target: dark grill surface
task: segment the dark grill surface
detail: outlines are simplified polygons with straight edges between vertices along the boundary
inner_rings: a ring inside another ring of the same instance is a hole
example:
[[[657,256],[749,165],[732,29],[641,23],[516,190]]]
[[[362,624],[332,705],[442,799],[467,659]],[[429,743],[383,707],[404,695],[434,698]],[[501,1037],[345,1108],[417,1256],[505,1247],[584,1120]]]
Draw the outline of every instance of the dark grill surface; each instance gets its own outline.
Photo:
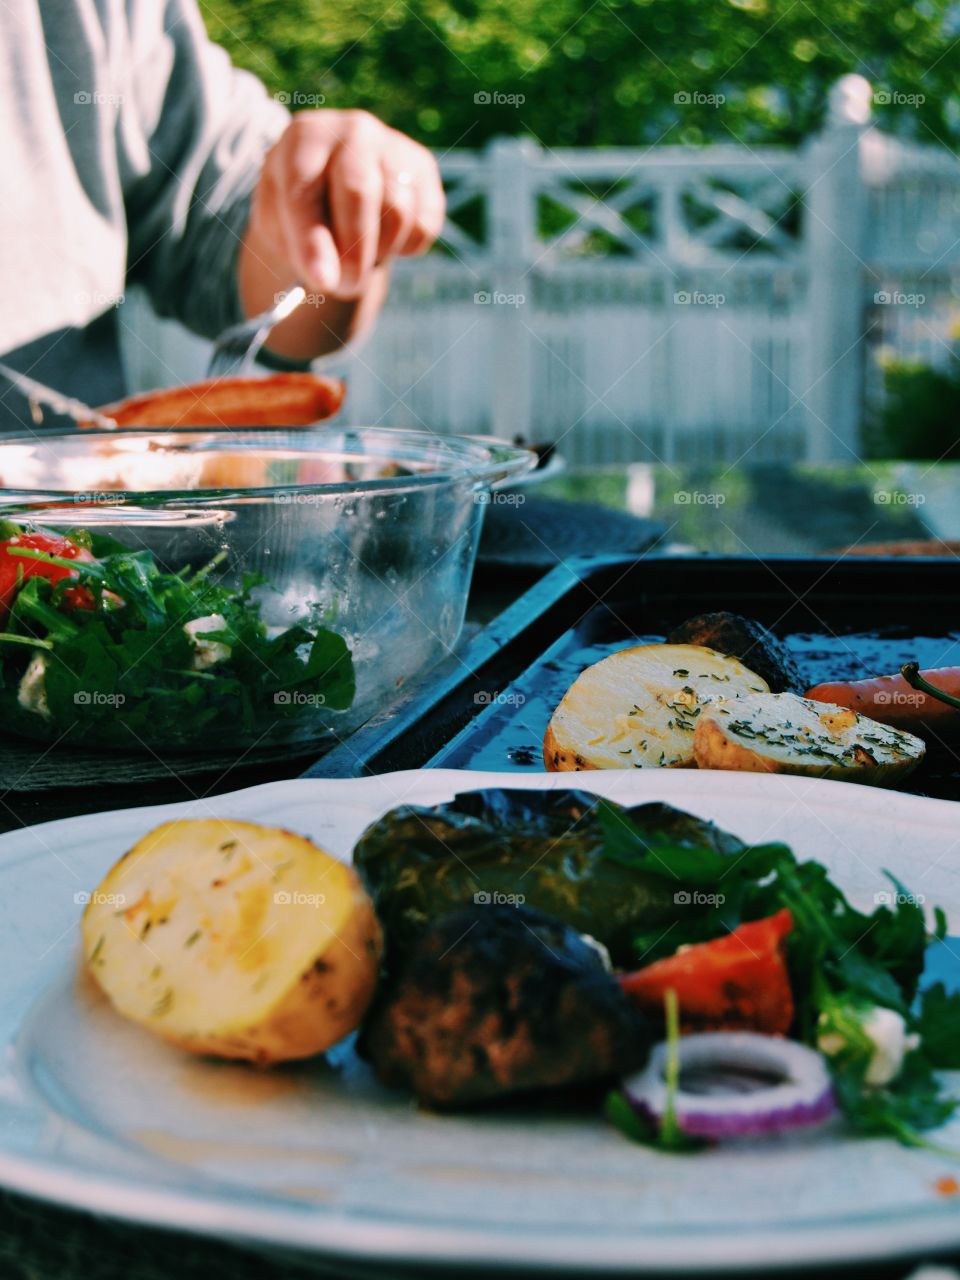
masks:
[[[922,668],[960,665],[960,561],[949,559],[773,559],[652,556],[646,559],[568,562],[531,589],[464,651],[457,669],[408,706],[400,706],[355,734],[346,748],[335,749],[311,771],[318,776],[347,776],[423,766],[530,772],[542,769],[541,744],[550,714],[583,668],[622,647],[661,640],[686,617],[706,611],[728,610],[760,620],[782,638],[795,657],[808,686],[825,680],[854,679],[896,672],[905,661],[917,660]],[[953,741],[929,742],[927,760],[906,783],[907,791],[960,800],[960,725]]]

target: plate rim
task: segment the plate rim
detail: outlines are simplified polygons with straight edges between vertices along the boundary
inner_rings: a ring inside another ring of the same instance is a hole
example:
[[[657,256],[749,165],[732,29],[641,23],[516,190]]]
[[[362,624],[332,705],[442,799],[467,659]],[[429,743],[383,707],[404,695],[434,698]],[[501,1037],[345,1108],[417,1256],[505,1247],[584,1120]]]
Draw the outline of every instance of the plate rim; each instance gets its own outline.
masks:
[[[0,1182],[5,1189],[66,1209],[97,1214],[132,1224],[268,1248],[295,1248],[331,1261],[388,1262],[399,1266],[468,1267],[496,1264],[531,1271],[590,1275],[729,1274],[732,1269],[745,1274],[925,1257],[960,1249],[960,1218],[954,1209],[934,1205],[923,1215],[914,1210],[901,1218],[885,1215],[886,1230],[878,1230],[874,1219],[858,1219],[826,1228],[811,1223],[802,1253],[797,1251],[796,1226],[786,1233],[779,1228],[704,1232],[710,1249],[692,1265],[686,1240],[677,1233],[670,1237],[623,1235],[611,1252],[609,1234],[603,1234],[607,1252],[597,1257],[593,1238],[547,1235],[527,1229],[515,1232],[429,1227],[418,1224],[337,1218],[306,1202],[301,1209],[281,1204],[265,1206],[240,1194],[204,1196],[162,1188],[140,1188],[118,1179],[56,1170],[51,1178],[50,1166],[29,1158],[0,1155]]]

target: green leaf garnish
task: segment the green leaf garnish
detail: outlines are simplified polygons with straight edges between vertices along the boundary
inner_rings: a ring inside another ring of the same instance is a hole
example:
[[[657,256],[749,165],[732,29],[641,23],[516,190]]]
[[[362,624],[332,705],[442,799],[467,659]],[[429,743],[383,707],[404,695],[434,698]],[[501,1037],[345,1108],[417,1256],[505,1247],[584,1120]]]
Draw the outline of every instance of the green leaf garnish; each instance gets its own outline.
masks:
[[[0,639],[0,702],[10,725],[32,736],[76,738],[127,747],[139,740],[194,748],[212,735],[261,732],[285,721],[315,722],[326,711],[346,710],[356,697],[352,655],[343,637],[325,627],[297,623],[280,632],[268,630],[252,592],[265,583],[260,575],[247,574],[239,588],[217,577],[227,555],[221,551],[195,571],[165,572],[149,551],[117,550],[115,542],[95,538],[90,541],[95,551],[108,551],[93,561],[72,560],[30,548],[8,547],[8,554],[69,569],[70,576],[54,583],[40,574],[22,580]],[[43,687],[50,716],[44,718],[17,705],[17,691],[32,650],[46,651]],[[229,656],[203,670],[194,667],[195,645],[183,630],[188,621],[213,615],[224,618],[201,637],[228,645]],[[90,607],[76,607],[78,581]]]
[[[920,1033],[919,1048],[907,1054],[899,1076],[883,1089],[866,1085],[865,1074],[875,1048],[860,1029],[849,1027],[848,1050],[828,1060],[838,1101],[850,1125],[862,1132],[889,1134],[910,1145],[928,1144],[921,1131],[941,1125],[954,1113],[957,1105],[943,1094],[934,1069],[960,1067],[960,995],[948,995],[941,986],[924,992],[916,1013],[914,1004],[929,938],[922,907],[893,876],[886,876],[893,888],[869,915],[852,906],[821,864],[799,861],[783,844],[721,848],[674,840],[665,834],[638,829],[624,812],[601,801],[606,857],[670,884],[675,890],[714,892],[724,900],[699,911],[683,906],[667,929],[663,924],[633,937],[638,962],[648,963],[683,946],[719,937],[743,922],[765,918],[788,907],[795,925],[787,941],[787,957],[796,1012],[792,1035],[815,1048],[822,1017],[839,1017],[838,1009],[876,1005],[891,1009],[905,1019],[908,1032]],[[934,913],[934,939],[946,935],[948,921],[940,910]],[[675,1131],[666,1124],[668,1139]]]

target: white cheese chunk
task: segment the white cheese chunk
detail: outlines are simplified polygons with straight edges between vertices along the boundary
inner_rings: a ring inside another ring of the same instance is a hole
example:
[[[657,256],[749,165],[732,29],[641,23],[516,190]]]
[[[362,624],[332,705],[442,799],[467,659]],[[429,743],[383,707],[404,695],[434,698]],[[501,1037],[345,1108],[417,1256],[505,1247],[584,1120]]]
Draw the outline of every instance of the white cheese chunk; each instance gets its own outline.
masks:
[[[903,1017],[895,1011],[881,1007],[873,1007],[863,1024],[865,1030],[875,1047],[865,1078],[867,1084],[881,1087],[896,1079],[900,1072],[906,1053],[918,1045],[918,1036],[907,1034]]]
[[[45,718],[49,718],[51,714],[48,706],[45,687],[45,678],[47,659],[45,654],[37,653],[31,660],[20,682],[17,697],[18,705],[26,711],[40,715]]]
[[[232,651],[231,646],[220,641],[203,638],[203,633],[216,632],[226,629],[226,619],[220,614],[211,614],[188,622],[184,626],[184,631],[194,648],[193,667],[197,670],[205,670],[230,658]]]
[[[904,1018],[894,1010],[878,1006],[871,1006],[854,1012],[861,1029],[874,1047],[864,1078],[866,1085],[882,1088],[895,1080],[900,1073],[905,1055],[918,1046],[919,1038],[916,1034],[907,1034]],[[848,1047],[844,1036],[835,1030],[827,1030],[818,1036],[818,1048],[828,1056],[834,1056]]]

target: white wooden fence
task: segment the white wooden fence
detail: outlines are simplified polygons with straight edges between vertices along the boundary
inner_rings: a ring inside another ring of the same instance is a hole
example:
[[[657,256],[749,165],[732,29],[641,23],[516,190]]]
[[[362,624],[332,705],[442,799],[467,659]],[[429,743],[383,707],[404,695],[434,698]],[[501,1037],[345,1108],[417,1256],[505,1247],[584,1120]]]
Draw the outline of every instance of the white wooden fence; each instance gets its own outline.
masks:
[[[824,131],[798,151],[735,145],[546,151],[525,140],[499,139],[482,153],[452,151],[440,158],[450,204],[443,244],[425,259],[398,264],[388,305],[374,334],[339,364],[350,380],[345,420],[556,440],[569,461],[853,459],[865,401],[880,394],[876,354],[884,349],[936,363],[946,357],[960,297],[960,163],[945,147],[905,145],[875,127],[883,99],[861,77],[847,76],[834,87]],[[126,302],[127,361],[135,386],[156,385],[203,374],[207,346],[150,316],[141,298]]]

